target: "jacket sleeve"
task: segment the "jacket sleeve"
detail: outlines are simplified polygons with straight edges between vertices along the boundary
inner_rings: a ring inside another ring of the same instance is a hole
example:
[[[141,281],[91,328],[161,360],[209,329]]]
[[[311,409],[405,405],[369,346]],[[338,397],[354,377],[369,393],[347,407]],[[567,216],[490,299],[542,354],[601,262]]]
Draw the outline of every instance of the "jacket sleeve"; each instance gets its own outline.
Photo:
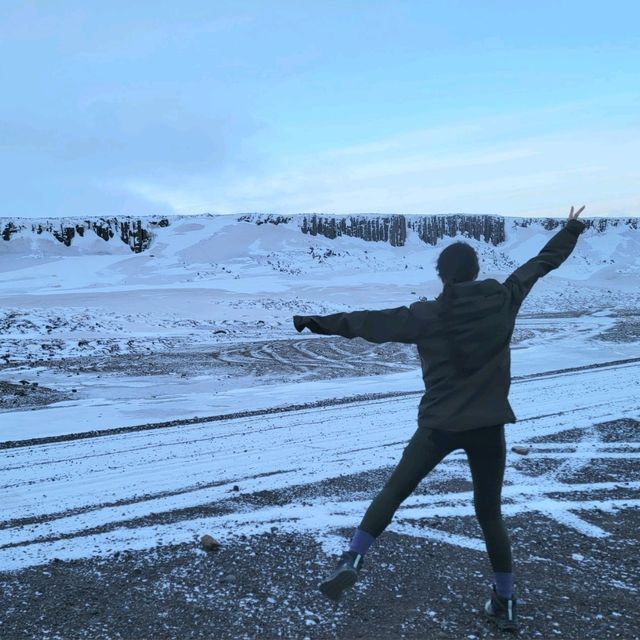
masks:
[[[568,220],[565,226],[552,237],[542,249],[538,255],[532,258],[517,269],[502,284],[510,290],[514,303],[519,307],[539,278],[545,275],[552,270],[557,268],[569,257],[576,245],[578,237],[587,226],[581,220]]]
[[[370,342],[378,343],[391,342],[415,343],[423,332],[425,327],[425,317],[419,310],[422,303],[417,302],[407,306],[380,310],[337,313],[324,316],[294,316],[294,325],[299,332],[306,328],[315,333],[327,335],[338,335],[347,338],[360,337]]]

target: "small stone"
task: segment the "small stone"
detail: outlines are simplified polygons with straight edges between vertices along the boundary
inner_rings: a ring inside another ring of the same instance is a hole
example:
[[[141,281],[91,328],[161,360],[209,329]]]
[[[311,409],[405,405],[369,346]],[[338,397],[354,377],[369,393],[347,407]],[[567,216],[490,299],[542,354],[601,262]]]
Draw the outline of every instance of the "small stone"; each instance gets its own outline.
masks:
[[[530,449],[526,447],[522,446],[513,446],[511,450],[515,453],[521,455],[528,455]]]
[[[241,490],[240,489],[238,485],[234,485],[232,489],[232,490],[237,492],[237,491]]]
[[[212,551],[217,550],[220,546],[220,542],[215,539],[210,535],[206,534],[201,538],[200,543],[201,547],[206,551]]]

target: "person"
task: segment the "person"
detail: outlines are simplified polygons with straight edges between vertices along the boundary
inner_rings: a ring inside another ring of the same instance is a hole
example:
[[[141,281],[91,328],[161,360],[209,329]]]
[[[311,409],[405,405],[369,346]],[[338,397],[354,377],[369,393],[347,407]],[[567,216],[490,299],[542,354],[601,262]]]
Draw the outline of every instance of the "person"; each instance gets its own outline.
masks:
[[[501,495],[506,457],[504,424],[517,422],[508,399],[511,380],[510,365],[510,345],[516,317],[524,300],[538,279],[557,268],[569,257],[586,225],[577,218],[585,206],[575,212],[572,206],[566,224],[552,237],[537,255],[518,268],[501,283],[494,279],[477,280],[479,266],[477,254],[468,243],[456,242],[446,247],[439,255],[436,268],[444,290],[434,301],[423,300],[395,308],[293,317],[294,327],[299,333],[306,328],[317,334],[361,338],[374,343],[395,342],[416,344],[421,362],[425,392],[419,404],[417,429],[405,447],[401,458],[382,489],[371,503],[334,571],[319,586],[322,593],[337,602],[344,590],[354,584],[363,565],[366,552],[390,523],[398,507],[415,489],[419,483],[445,456],[457,449],[465,450],[472,476],[475,513],[481,527],[494,577],[490,599],[485,603],[484,614],[502,630],[517,630],[511,543],[501,515]]]

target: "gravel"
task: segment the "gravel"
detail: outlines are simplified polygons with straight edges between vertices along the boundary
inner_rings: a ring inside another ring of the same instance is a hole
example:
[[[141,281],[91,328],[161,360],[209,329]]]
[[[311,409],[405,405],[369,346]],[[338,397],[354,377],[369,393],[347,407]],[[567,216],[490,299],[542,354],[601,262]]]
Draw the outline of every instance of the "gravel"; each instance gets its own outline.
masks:
[[[122,552],[105,559],[53,563],[49,565],[0,575],[0,636],[4,638],[310,638],[490,638],[501,637],[479,614],[488,593],[491,576],[486,555],[441,543],[385,532],[367,555],[358,583],[336,605],[317,592],[317,584],[335,563],[314,540],[304,536],[278,533],[277,529],[271,533],[234,541],[206,553],[198,542],[140,552]],[[638,510],[628,509],[614,513],[586,515],[613,535],[605,539],[587,538],[536,513],[509,519],[516,566],[516,588],[519,599],[520,638],[638,638],[637,587],[640,577],[637,555]],[[340,530],[346,544],[351,530]]]

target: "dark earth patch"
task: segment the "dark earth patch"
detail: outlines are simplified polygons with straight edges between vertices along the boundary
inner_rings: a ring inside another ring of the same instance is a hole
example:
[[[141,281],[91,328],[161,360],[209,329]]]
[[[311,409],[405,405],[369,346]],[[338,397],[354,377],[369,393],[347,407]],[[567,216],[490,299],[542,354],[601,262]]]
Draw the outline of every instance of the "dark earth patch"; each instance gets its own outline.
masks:
[[[640,321],[637,317],[633,318],[629,317],[621,320],[617,320],[613,326],[598,334],[595,338],[599,340],[618,343],[638,342],[640,339]]]
[[[41,386],[36,382],[32,382],[25,380],[16,384],[4,381],[0,381],[0,411],[42,406],[56,402],[60,402],[72,398],[69,395],[53,389]]]

